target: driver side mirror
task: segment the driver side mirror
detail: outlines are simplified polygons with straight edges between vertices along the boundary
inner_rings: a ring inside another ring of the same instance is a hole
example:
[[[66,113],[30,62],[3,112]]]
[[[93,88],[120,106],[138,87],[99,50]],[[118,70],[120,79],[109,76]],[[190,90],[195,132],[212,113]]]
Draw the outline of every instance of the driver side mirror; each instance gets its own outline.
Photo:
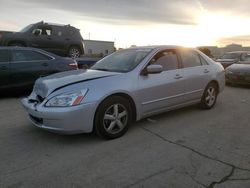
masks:
[[[161,73],[163,70],[163,69],[162,65],[150,65],[148,66],[142,71],[142,75],[155,74]]]

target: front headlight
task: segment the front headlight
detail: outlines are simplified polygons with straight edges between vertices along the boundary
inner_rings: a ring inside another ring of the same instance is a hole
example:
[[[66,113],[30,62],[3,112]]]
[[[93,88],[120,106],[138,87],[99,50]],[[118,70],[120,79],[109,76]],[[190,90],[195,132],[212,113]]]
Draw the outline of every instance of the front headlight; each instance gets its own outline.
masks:
[[[83,89],[83,90],[71,93],[62,94],[54,97],[49,100],[48,101],[45,105],[47,107],[67,107],[79,105],[86,94],[88,90],[89,89]]]

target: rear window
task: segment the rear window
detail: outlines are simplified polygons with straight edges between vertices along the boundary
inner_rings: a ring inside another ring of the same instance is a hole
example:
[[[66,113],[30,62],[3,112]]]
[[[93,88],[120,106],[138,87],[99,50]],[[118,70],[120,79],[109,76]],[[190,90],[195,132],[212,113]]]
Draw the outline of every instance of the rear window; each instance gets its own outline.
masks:
[[[12,53],[12,60],[17,62],[22,61],[39,61],[48,60],[52,59],[50,57],[45,55],[38,52],[25,50],[14,50]]]
[[[194,51],[190,50],[182,50],[180,53],[183,65],[184,68],[193,67],[200,66],[202,65],[201,58],[200,58],[198,53]]]
[[[223,55],[220,59],[240,59],[241,53],[227,53]]]
[[[0,50],[0,62],[8,62],[9,60],[9,54],[8,50]]]
[[[242,60],[245,61],[250,61],[250,53],[246,53],[248,54],[243,54],[242,56]]]

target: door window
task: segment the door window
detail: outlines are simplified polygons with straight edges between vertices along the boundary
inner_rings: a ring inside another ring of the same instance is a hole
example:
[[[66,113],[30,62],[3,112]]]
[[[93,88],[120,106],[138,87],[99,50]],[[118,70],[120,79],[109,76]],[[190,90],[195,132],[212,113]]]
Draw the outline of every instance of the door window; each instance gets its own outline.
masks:
[[[50,36],[52,35],[52,28],[51,27],[47,27],[39,26],[39,27],[33,30],[32,32],[34,35],[37,31],[39,34],[37,35]]]
[[[246,53],[248,54],[243,54],[242,56],[242,60],[245,61],[249,61],[250,59],[250,53]]]
[[[200,60],[202,65],[209,65],[207,61],[200,55],[199,54]]]
[[[0,62],[8,62],[9,60],[9,55],[8,50],[0,50]]]
[[[37,61],[50,60],[51,58],[45,55],[38,52],[25,50],[14,50],[12,53],[12,57],[13,61],[17,62],[24,61]]]
[[[182,50],[180,53],[182,60],[183,66],[184,68],[193,67],[200,66],[202,65],[201,60],[198,53],[194,51],[190,50]]]
[[[178,59],[175,51],[171,50],[166,50],[168,51],[163,51],[158,53],[154,56],[150,62],[150,64],[161,65],[163,67],[163,71],[173,70],[178,69]]]

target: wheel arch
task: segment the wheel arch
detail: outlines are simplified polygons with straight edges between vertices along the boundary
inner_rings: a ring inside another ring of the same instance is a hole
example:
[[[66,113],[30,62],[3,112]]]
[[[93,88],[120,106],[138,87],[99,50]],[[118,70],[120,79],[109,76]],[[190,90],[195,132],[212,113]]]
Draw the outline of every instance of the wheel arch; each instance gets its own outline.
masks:
[[[219,82],[216,80],[211,80],[207,85],[211,84],[215,84],[216,86],[217,92],[220,93],[220,91]]]
[[[84,50],[81,46],[80,44],[70,44],[68,47],[67,52],[69,52],[69,50],[73,47],[77,47],[80,51],[81,54],[84,54]]]
[[[94,120],[96,116],[96,114],[97,112],[102,103],[109,98],[111,98],[115,96],[123,97],[124,98],[128,100],[131,106],[132,110],[132,120],[135,121],[137,120],[137,108],[135,103],[133,99],[129,94],[122,92],[116,92],[118,93],[114,93],[107,96],[102,99],[97,106],[95,111]]]

